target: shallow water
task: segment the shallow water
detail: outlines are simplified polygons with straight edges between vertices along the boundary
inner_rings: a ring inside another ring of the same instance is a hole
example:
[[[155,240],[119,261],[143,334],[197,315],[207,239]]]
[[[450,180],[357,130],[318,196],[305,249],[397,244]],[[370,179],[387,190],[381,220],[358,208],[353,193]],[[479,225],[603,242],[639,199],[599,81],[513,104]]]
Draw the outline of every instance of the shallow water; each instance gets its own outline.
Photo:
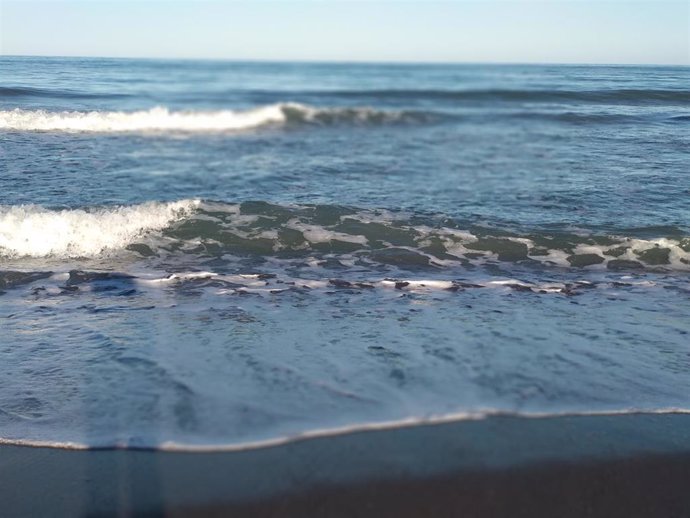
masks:
[[[497,412],[537,414],[689,410],[690,376],[690,179],[687,171],[690,104],[688,67],[332,65],[2,57],[0,63],[0,432],[2,440],[146,447],[243,444],[333,428],[452,415],[475,417]]]

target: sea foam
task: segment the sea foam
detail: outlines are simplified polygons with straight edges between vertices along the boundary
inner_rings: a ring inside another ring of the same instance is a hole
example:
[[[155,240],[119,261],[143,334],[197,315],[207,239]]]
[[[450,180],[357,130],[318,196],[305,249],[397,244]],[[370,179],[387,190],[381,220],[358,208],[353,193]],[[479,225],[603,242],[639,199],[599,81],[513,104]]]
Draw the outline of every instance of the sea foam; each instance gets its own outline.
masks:
[[[149,232],[164,228],[172,221],[191,213],[199,202],[195,200],[185,200],[174,202],[152,202],[126,207],[120,206],[111,208],[51,210],[36,205],[8,206],[0,206],[0,257],[49,257],[93,257],[107,250],[120,249]]]
[[[492,229],[476,227],[471,231],[437,225],[419,224],[402,213],[348,209],[336,206],[277,206],[262,202],[230,203],[183,200],[175,202],[150,202],[140,205],[54,210],[35,205],[0,206],[0,258],[38,257],[69,258],[93,257],[135,244],[144,244],[155,253],[173,244],[174,253],[195,255],[200,253],[230,257],[260,257],[286,263],[292,261],[316,266],[337,260],[341,266],[378,268],[382,265],[405,268],[452,268],[503,263],[527,263],[547,267],[598,270],[690,270],[690,237],[684,236],[647,238],[610,235],[589,235],[537,233],[526,235],[496,235]],[[325,223],[323,213],[331,219]]]
[[[29,110],[19,109],[0,111],[0,129],[22,131],[104,132],[141,132],[145,131],[164,132],[169,131],[190,132],[239,131],[271,125],[284,125],[290,123],[330,124],[335,123],[385,123],[419,118],[417,114],[402,112],[387,112],[364,107],[354,108],[313,107],[296,103],[278,103],[245,110],[189,111],[172,111],[165,107],[155,107],[147,110],[133,111],[70,111],[54,112],[43,110]]]

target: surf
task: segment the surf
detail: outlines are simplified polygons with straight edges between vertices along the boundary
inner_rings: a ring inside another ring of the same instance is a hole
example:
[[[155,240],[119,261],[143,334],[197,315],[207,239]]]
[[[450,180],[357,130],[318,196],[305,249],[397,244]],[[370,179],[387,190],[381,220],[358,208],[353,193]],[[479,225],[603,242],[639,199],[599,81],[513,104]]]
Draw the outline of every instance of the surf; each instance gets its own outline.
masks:
[[[605,234],[585,231],[533,229],[521,231],[479,225],[446,217],[334,205],[280,205],[259,201],[236,203],[184,199],[170,202],[148,202],[136,205],[97,206],[69,209],[52,209],[36,205],[0,206],[0,259],[43,258],[61,259],[92,258],[124,253],[140,257],[168,256],[208,258],[213,257],[227,261],[233,258],[273,259],[289,264],[336,264],[349,269],[453,270],[503,264],[573,269],[631,271],[644,269],[660,271],[690,271],[690,238],[679,228],[618,229]]]
[[[142,132],[218,132],[250,130],[268,126],[283,126],[291,124],[381,124],[424,120],[427,116],[422,113],[378,110],[365,107],[315,107],[297,103],[276,103],[243,110],[214,110],[210,111],[184,110],[177,111],[161,106],[135,111],[57,111],[17,109],[0,111],[0,130],[27,131],[105,133]]]
[[[184,200],[176,202],[149,202],[140,205],[78,209],[51,210],[37,205],[19,206],[0,206],[0,258],[25,257],[93,257],[108,251],[120,249],[149,232],[163,229],[172,221],[190,213],[199,203],[195,200]]]

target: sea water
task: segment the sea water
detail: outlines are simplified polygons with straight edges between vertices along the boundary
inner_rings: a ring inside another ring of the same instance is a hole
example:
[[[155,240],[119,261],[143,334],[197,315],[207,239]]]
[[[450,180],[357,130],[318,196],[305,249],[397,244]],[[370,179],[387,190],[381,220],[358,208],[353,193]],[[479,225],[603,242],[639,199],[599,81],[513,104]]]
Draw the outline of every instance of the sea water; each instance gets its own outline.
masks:
[[[506,413],[526,416],[583,413],[689,411],[690,402],[690,70],[686,67],[332,64],[1,57],[0,62],[0,441],[77,446],[233,448],[328,432]]]

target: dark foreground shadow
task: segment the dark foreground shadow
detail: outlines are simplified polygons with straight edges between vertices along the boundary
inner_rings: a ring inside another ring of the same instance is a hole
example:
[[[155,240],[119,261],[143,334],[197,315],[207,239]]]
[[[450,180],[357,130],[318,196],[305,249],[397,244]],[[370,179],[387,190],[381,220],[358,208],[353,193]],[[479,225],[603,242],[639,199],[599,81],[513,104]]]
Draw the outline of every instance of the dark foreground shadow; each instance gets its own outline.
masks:
[[[358,433],[296,441],[280,446],[226,453],[183,453],[127,450],[77,451],[10,446],[0,446],[0,516],[99,516],[404,517],[690,517],[690,414],[567,417],[530,419],[508,417]]]

